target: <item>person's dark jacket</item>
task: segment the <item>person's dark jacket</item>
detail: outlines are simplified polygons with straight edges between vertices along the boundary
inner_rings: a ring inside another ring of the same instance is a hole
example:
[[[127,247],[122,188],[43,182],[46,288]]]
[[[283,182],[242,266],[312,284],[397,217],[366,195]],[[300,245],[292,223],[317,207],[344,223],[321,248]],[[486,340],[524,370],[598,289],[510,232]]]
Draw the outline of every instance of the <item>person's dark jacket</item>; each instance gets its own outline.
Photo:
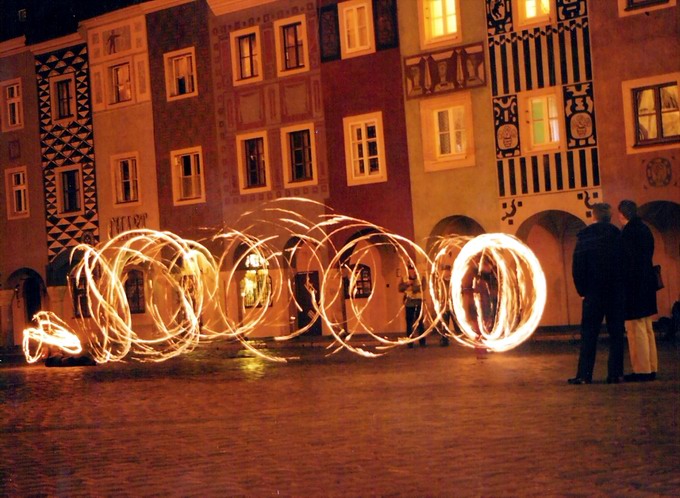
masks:
[[[579,232],[577,236],[577,242],[574,252],[572,267],[572,274],[577,291],[581,297],[606,300],[623,298],[622,275],[621,236],[619,229],[610,223],[598,222],[588,226]]]
[[[629,320],[641,318],[657,314],[656,287],[656,278],[653,267],[654,239],[651,230],[642,221],[639,217],[633,217],[624,227],[622,231],[622,246],[624,270],[625,308],[625,319]]]

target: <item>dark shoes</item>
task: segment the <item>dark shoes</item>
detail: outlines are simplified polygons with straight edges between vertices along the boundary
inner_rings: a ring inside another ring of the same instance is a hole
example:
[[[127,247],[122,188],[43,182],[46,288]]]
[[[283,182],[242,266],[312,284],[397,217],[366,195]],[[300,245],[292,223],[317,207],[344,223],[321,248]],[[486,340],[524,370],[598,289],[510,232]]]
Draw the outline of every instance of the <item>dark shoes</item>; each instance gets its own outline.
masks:
[[[656,371],[651,373],[633,373],[624,375],[624,381],[629,382],[643,382],[652,381],[656,379]]]
[[[572,378],[569,378],[567,382],[572,385],[591,384],[593,380],[589,379],[580,377],[576,377]]]

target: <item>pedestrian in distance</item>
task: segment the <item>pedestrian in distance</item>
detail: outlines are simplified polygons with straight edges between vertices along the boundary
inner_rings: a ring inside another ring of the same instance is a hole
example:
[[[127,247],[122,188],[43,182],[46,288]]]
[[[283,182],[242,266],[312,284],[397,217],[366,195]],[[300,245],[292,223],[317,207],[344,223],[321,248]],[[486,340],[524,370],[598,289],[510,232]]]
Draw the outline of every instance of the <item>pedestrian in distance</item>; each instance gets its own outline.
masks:
[[[619,218],[622,225],[622,248],[624,269],[625,311],[625,327],[629,349],[629,354],[633,372],[624,376],[624,381],[650,381],[655,379],[658,368],[657,350],[652,321],[652,316],[657,313],[657,281],[653,266],[654,240],[651,230],[638,216],[636,202],[629,200],[623,200],[618,204]]]
[[[408,338],[416,337],[420,336],[419,343],[421,347],[426,347],[426,339],[424,335],[424,322],[422,314],[423,294],[423,282],[418,280],[415,268],[411,265],[409,265],[406,278],[402,279],[398,290],[404,294],[403,299],[405,309],[406,327],[406,334]],[[407,347],[412,348],[414,343],[409,342]]]
[[[619,229],[611,223],[611,206],[605,203],[597,203],[591,209],[596,222],[579,231],[573,257],[572,272],[575,287],[582,300],[581,339],[580,350],[576,377],[568,379],[569,384],[591,384],[596,356],[597,342],[603,319],[605,319],[609,338],[609,350],[607,383],[619,383],[623,377],[624,333],[624,305],[622,256],[620,251],[621,235]]]

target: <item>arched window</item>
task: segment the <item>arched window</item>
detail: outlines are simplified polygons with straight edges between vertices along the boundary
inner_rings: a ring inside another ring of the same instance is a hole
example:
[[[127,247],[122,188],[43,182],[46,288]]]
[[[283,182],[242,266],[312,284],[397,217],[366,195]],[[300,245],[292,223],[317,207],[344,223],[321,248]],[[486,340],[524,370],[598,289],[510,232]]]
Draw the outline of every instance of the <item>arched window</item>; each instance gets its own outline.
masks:
[[[141,314],[145,313],[144,277],[144,273],[140,270],[133,269],[128,271],[124,284],[125,292],[131,314]]]

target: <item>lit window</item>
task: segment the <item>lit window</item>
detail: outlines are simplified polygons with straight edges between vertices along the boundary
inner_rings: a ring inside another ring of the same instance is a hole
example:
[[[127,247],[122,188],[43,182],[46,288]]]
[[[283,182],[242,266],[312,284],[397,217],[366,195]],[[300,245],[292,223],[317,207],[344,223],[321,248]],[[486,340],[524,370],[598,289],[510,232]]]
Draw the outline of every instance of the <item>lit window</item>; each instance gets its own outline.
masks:
[[[272,294],[272,280],[268,272],[266,261],[259,254],[251,253],[246,256],[245,261],[245,266],[246,270],[244,278],[240,281],[240,290],[243,306],[246,308],[269,306],[273,305]]]
[[[139,201],[139,188],[138,177],[137,160],[136,156],[127,156],[123,157],[113,157],[113,161],[116,195],[116,204],[132,203]]]
[[[519,101],[520,114],[524,118],[520,119],[520,134],[522,138],[522,145],[526,152],[548,150],[560,148],[565,143],[564,123],[563,125],[564,113],[562,103],[559,93],[553,88],[544,89],[526,93]]]
[[[232,74],[234,85],[238,85],[245,84],[262,80],[262,73],[260,52],[259,27],[253,27],[231,33]]]
[[[274,27],[276,34],[277,70],[279,76],[285,76],[309,70],[308,61],[306,23],[304,14],[274,22]]]
[[[678,82],[672,82],[646,87],[633,89],[633,96],[636,130],[635,145],[645,145],[680,141],[680,110],[678,98]]]
[[[171,152],[171,160],[173,176],[173,198],[176,205],[205,202],[205,189],[201,147],[195,147]]]
[[[270,176],[269,167],[267,138],[265,132],[256,132],[237,136],[236,141],[238,154],[240,189],[242,193],[249,193],[265,191],[271,188],[269,181]]]
[[[462,92],[431,99],[423,99],[420,103],[424,164],[425,171],[432,171],[460,167],[473,166],[475,162],[472,117],[472,104],[470,92]]]
[[[6,171],[7,206],[9,219],[23,218],[29,216],[28,195],[28,191],[26,173],[26,167],[13,168]]]
[[[517,5],[516,9],[516,13],[518,17],[518,22],[519,26],[523,26],[535,24],[542,24],[551,22],[552,18],[552,10],[553,8],[551,4],[553,0],[515,0],[517,1],[512,3]]]
[[[111,103],[116,104],[114,103],[129,102],[132,98],[132,94],[130,70],[130,63],[125,63],[109,67],[111,90]]]
[[[446,43],[450,43],[460,38],[459,4],[459,0],[419,0],[418,4],[419,8],[419,12],[421,35],[421,44],[423,47]]]
[[[52,78],[50,83],[52,107],[52,116],[54,121],[69,120],[75,117],[75,81],[73,72],[68,74]]]
[[[348,117],[343,119],[345,138],[346,163],[349,185],[354,185],[386,181],[387,177],[382,126],[382,112]]]
[[[316,159],[314,129],[313,123],[299,125],[283,128],[281,131],[282,149],[282,155],[284,162],[284,178],[286,186],[298,186],[316,184]]]
[[[23,125],[23,109],[21,83],[20,80],[14,80],[0,84],[0,88],[3,107],[1,116],[2,118],[2,130],[7,131],[16,129],[20,129]]]
[[[144,275],[142,271],[133,269],[133,270],[128,271],[124,282],[124,287],[126,296],[131,314],[143,314],[145,311]]]
[[[168,100],[174,100],[198,95],[198,87],[196,79],[196,74],[195,51],[193,47],[164,54],[166,81],[166,92]]]
[[[372,3],[366,0],[351,0],[338,4],[338,10],[340,29],[340,35],[341,54],[342,58],[348,58],[367,54],[375,52],[375,44],[374,37]]]
[[[77,214],[82,211],[83,200],[81,167],[67,167],[56,169],[55,172],[57,187],[58,209],[61,214]]]

